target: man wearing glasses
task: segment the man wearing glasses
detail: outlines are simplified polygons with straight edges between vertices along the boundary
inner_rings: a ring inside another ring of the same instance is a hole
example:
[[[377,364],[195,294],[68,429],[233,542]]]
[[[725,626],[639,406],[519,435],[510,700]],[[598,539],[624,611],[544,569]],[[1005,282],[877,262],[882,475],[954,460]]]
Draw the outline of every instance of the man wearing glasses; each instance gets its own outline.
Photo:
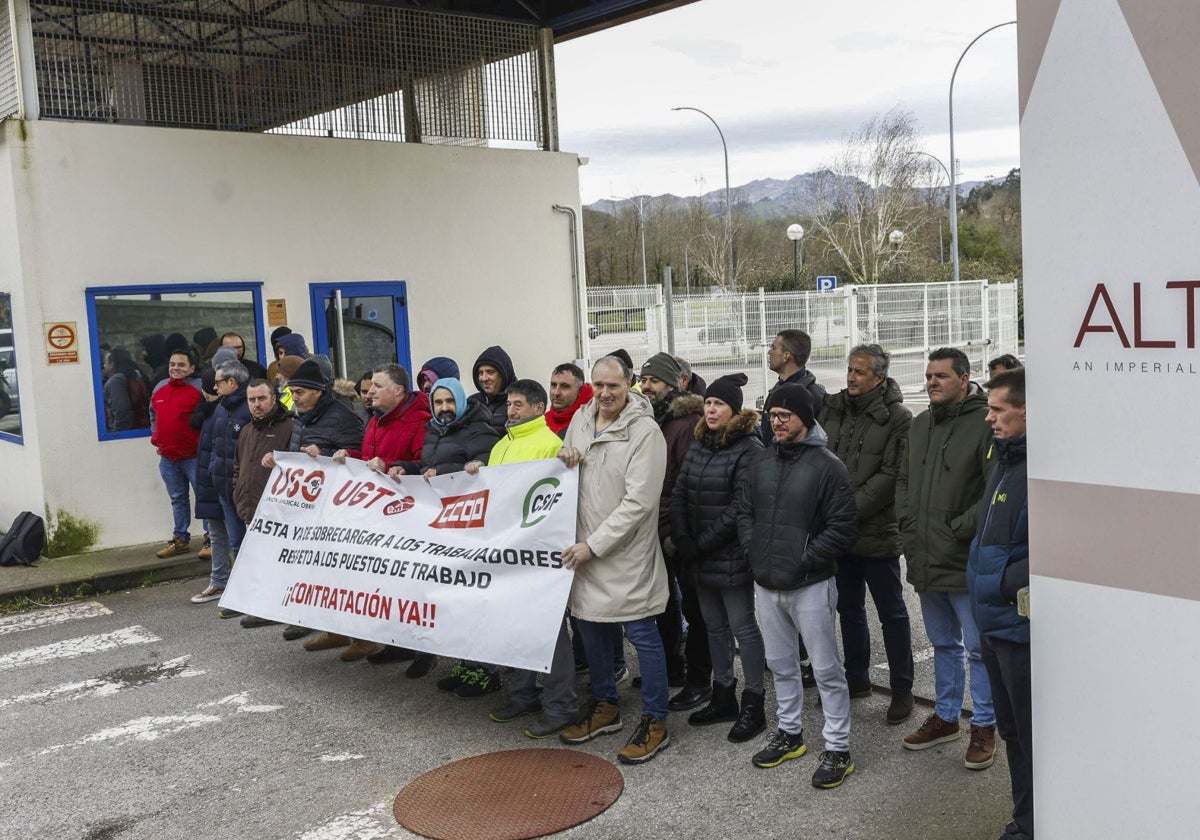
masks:
[[[748,556],[755,581],[755,602],[768,665],[773,675],[778,705],[778,730],[751,760],[756,767],[770,768],[806,753],[801,720],[803,692],[797,634],[804,636],[823,707],[825,749],[811,781],[816,788],[837,788],[855,768],[849,754],[850,704],[848,685],[838,652],[836,632],[837,589],[834,578],[838,559],[853,546],[859,529],[853,486],[845,465],[826,448],[826,436],[814,419],[814,399],[801,384],[785,383],[771,391],[765,406],[774,441],[750,467],[736,504],[740,541]]]
[[[237,360],[246,368],[252,379],[267,379],[266,369],[256,361],[245,359],[245,341],[237,332],[227,332],[221,336],[221,345],[234,349],[237,355]]]

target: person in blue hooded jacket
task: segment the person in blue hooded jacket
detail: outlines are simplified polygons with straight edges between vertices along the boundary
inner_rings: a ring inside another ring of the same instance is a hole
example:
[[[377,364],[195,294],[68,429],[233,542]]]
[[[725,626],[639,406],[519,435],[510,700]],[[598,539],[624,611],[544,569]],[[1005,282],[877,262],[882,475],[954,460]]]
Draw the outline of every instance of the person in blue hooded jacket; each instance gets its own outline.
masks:
[[[1012,840],[1031,840],[1034,836],[1030,630],[1029,618],[1020,615],[1016,604],[1019,590],[1029,585],[1028,502],[1027,495],[1025,383],[1024,368],[998,372],[988,383],[988,411],[985,419],[993,429],[995,466],[990,472],[979,511],[979,521],[968,559],[967,582],[970,605],[980,632],[983,661],[991,684],[998,732],[1005,741],[1014,803],[1012,817],[1003,837]]]
[[[491,425],[489,413],[482,405],[468,401],[461,382],[456,377],[438,378],[430,395],[433,417],[428,424],[419,464],[411,461],[397,461],[389,465],[389,475],[395,478],[405,475],[422,475],[427,479],[437,475],[461,471],[469,461],[478,461],[486,465],[492,448],[502,435]],[[476,697],[500,689],[499,671],[481,663],[460,661],[453,666],[451,675],[438,680],[438,688],[465,698]],[[433,654],[421,653],[416,656],[405,675],[414,678],[426,675],[437,661]]]
[[[458,379],[460,375],[459,367],[455,361],[447,357],[439,356],[430,359],[421,365],[416,380],[418,389],[428,394],[439,379],[448,378]]]

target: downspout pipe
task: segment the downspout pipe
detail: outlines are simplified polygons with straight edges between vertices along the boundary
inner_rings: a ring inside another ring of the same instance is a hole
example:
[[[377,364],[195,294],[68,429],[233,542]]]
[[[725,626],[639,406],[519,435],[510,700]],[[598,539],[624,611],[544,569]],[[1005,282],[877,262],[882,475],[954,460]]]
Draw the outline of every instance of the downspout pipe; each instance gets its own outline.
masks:
[[[577,214],[573,207],[560,204],[553,204],[552,210],[569,215],[571,254],[572,297],[575,313],[575,332],[576,358],[582,360],[586,358],[584,350],[584,330],[582,316],[578,251],[579,241],[578,235]]]

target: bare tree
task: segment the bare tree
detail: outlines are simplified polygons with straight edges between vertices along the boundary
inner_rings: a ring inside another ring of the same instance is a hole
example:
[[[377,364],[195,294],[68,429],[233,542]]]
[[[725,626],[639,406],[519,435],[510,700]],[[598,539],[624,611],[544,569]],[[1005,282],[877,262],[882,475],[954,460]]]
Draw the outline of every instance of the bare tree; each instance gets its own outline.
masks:
[[[928,178],[929,163],[916,154],[921,145],[913,113],[897,106],[884,114],[873,117],[848,138],[836,158],[818,174],[815,185],[815,206],[811,221],[821,239],[843,264],[852,283],[873,284],[882,281],[890,268],[905,257],[917,243],[908,236],[929,223],[930,208],[920,199],[916,185]],[[894,229],[906,235],[897,246],[888,239]]]

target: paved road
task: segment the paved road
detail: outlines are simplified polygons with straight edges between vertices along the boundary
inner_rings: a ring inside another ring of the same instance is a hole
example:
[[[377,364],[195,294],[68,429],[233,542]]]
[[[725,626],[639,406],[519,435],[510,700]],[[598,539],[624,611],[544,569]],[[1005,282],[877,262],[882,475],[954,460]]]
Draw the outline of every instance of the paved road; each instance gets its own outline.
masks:
[[[397,667],[341,663],[333,653],[312,654],[281,640],[278,627],[249,630],[216,618],[214,605],[194,606],[187,602],[199,581],[163,585],[0,620],[0,838],[83,838],[87,840],[201,838],[278,838],[282,840],[379,840],[413,836],[393,824],[390,801],[407,781],[450,760],[495,750],[534,746],[515,725],[497,725],[485,717],[493,697],[467,702],[438,694],[432,683],[448,663],[424,680],[407,681]],[[1009,791],[1001,752],[993,769],[973,773],[961,765],[965,741],[914,754],[900,749],[899,739],[909,728],[885,726],[886,695],[854,701],[853,753],[859,769],[840,790],[818,792],[809,785],[819,747],[820,715],[809,698],[805,723],[811,754],[764,772],[749,765],[756,744],[733,746],[724,740],[724,727],[690,728],[679,715],[671,719],[672,747],[646,766],[624,769],[626,791],[608,812],[562,836],[572,838],[666,838],[753,837],[995,839],[1006,821]],[[582,748],[612,760],[623,741],[614,735]],[[921,664],[917,692],[928,694],[931,677],[928,660]],[[622,698],[629,718],[637,712],[636,695],[627,683]],[[886,682],[886,669],[876,668],[877,681]],[[918,629],[916,649],[927,645]]]

